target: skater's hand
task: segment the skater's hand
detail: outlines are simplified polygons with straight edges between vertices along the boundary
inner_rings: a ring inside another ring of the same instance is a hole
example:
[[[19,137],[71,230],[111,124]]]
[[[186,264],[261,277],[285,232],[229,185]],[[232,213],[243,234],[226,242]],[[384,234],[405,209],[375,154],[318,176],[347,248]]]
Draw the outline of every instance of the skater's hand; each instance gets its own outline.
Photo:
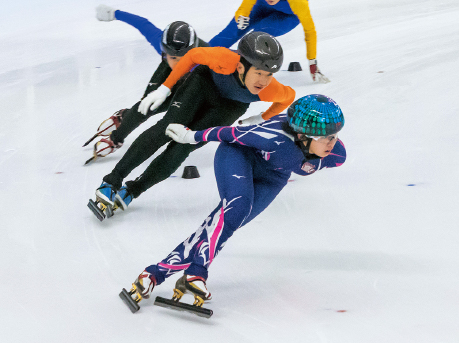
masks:
[[[238,26],[237,24],[238,29],[243,30],[244,30],[248,27],[250,18],[248,17],[243,16],[239,16],[237,20]]]
[[[264,122],[264,120],[262,117],[262,113],[258,114],[260,115],[255,115],[245,119],[239,120],[238,123],[240,125],[255,125]]]
[[[322,74],[317,65],[317,60],[315,59],[311,59],[313,60],[309,60],[310,67],[310,71],[313,81],[319,83],[327,83],[331,81],[327,78],[327,77]]]
[[[145,97],[140,103],[138,109],[138,111],[144,115],[147,115],[148,112],[157,109],[166,99],[171,93],[170,89],[167,87],[163,85],[161,85],[158,89],[152,92]]]
[[[195,135],[195,131],[193,131],[181,124],[169,124],[166,130],[165,134],[171,138],[175,141],[179,143],[186,144],[195,144],[197,143],[194,137]]]
[[[116,19],[115,17],[115,13],[116,9],[113,8],[102,4],[96,7],[96,18],[100,21],[112,21]]]

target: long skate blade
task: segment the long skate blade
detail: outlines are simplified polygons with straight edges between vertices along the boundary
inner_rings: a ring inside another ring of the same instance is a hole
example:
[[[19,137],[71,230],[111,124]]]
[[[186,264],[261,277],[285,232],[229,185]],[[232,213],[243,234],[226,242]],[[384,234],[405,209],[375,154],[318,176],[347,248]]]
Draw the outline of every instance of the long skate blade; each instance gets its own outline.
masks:
[[[89,199],[88,205],[87,205],[89,208],[97,218],[101,221],[102,221],[105,219],[105,215],[104,213],[97,205],[92,199]]]
[[[86,146],[91,142],[98,136],[99,136],[99,133],[96,133],[93,137],[88,140],[82,147],[85,147]]]
[[[123,288],[121,294],[120,292],[119,296],[127,306],[128,306],[132,313],[136,313],[140,308],[140,307],[132,298],[126,290],[127,289]]]
[[[172,309],[180,311],[186,311],[197,315],[201,317],[210,318],[213,314],[212,310],[196,306],[184,303],[170,299],[163,298],[158,296],[155,300],[154,305]]]
[[[97,156],[92,156],[91,158],[86,161],[84,165],[87,165],[97,158]]]

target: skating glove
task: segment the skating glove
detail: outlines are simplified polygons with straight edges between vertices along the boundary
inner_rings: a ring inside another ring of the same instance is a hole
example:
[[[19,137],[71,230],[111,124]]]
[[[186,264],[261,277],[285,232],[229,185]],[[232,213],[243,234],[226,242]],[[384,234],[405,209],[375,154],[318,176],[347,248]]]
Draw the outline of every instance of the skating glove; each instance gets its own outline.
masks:
[[[317,65],[317,60],[315,59],[311,59],[310,61],[309,59],[310,71],[311,75],[314,82],[323,83],[327,83],[331,81],[327,78],[327,77],[322,74]]]
[[[99,21],[112,21],[116,19],[115,16],[115,11],[118,9],[115,9],[106,5],[100,4],[102,5],[97,6],[96,9],[96,16]]]
[[[239,16],[237,20],[238,26],[237,24],[238,29],[243,30],[244,30],[248,27],[250,19],[249,17],[241,16]]]
[[[152,92],[145,97],[140,103],[138,109],[138,111],[144,115],[148,115],[147,114],[150,110],[152,111],[159,107],[166,99],[171,93],[170,89],[167,87],[163,85],[161,85],[158,89]]]
[[[186,144],[195,144],[197,143],[194,137],[196,132],[191,130],[183,125],[181,124],[169,124],[166,130],[165,134],[171,138],[175,141],[179,143]]]
[[[263,112],[258,115],[255,115],[245,119],[239,120],[238,123],[240,125],[254,125],[259,124],[265,121],[262,117]]]

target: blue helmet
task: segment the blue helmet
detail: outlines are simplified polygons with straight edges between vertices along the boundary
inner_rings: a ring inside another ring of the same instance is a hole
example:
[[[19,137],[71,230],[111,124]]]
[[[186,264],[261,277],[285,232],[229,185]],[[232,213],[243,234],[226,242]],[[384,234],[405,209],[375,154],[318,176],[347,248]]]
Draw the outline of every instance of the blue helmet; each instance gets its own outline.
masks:
[[[304,134],[309,137],[315,137],[328,136],[336,133],[340,131],[344,125],[345,122],[343,114],[341,109],[335,101],[326,96],[318,94],[313,94],[302,97],[291,104],[287,112],[289,126],[297,133]]]

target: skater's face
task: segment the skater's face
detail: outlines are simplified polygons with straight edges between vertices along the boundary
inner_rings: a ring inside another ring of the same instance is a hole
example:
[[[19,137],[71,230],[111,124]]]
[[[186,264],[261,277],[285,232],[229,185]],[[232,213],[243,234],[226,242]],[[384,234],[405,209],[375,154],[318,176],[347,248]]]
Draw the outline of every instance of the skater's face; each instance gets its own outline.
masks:
[[[253,94],[258,94],[265,88],[269,85],[273,78],[273,73],[258,69],[252,66],[251,66],[249,70],[246,75],[244,83],[248,90]],[[238,70],[241,81],[245,70],[243,65],[240,62],[238,65]]]
[[[272,6],[277,4],[280,0],[266,0],[267,4]]]
[[[181,57],[179,56],[174,56],[167,54],[166,53],[166,58],[167,62],[169,65],[171,69],[175,69],[174,68],[179,61],[180,61]]]
[[[309,148],[309,153],[314,154],[320,157],[324,157],[328,156],[331,152],[338,139],[338,135],[337,134],[333,134],[325,137],[315,138],[312,139]],[[305,142],[303,142],[304,145],[308,144]],[[299,135],[300,140],[301,139],[301,135]]]

